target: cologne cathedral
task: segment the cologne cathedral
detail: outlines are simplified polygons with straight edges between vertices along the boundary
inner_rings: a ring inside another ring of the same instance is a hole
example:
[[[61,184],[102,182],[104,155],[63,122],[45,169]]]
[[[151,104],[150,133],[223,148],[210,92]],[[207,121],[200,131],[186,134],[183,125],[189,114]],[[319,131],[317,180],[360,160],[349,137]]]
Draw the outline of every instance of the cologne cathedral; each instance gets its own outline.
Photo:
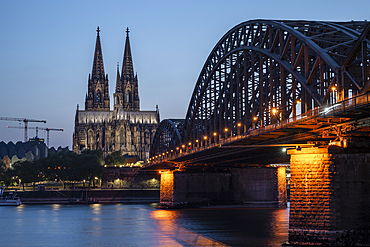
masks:
[[[100,30],[98,26],[92,72],[88,79],[88,90],[85,101],[85,110],[80,110],[77,104],[75,119],[75,127],[73,137],[73,151],[78,153],[86,149],[94,150],[99,149],[103,150],[105,156],[110,153],[116,151],[121,151],[123,155],[135,156],[140,160],[146,161],[149,156],[150,145],[154,136],[160,120],[158,106],[155,111],[140,111],[140,102],[138,88],[138,80],[137,76],[134,72],[130,44],[128,27],[127,32],[121,74],[117,65],[117,72],[115,92],[113,95],[114,101],[114,105],[113,112],[110,108],[110,102],[108,78],[104,71],[103,58],[100,37]]]

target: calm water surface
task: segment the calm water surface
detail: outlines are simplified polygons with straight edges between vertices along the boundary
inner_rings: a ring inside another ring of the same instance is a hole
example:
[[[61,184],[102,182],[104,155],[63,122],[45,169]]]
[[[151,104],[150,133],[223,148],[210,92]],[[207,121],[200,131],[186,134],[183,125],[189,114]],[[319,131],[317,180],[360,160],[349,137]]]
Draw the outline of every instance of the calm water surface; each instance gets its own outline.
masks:
[[[156,209],[158,204],[122,204],[104,205],[100,204],[82,205],[24,205],[16,207],[0,207],[0,246],[281,246],[288,238],[288,219],[289,209],[199,209],[165,210]]]

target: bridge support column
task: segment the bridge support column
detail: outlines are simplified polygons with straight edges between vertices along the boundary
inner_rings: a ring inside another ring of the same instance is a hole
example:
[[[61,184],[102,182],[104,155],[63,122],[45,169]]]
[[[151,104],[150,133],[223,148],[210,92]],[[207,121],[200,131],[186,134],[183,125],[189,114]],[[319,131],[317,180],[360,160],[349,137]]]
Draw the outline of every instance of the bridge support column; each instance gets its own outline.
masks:
[[[286,184],[285,167],[246,167],[244,168],[231,168],[226,171],[187,171],[161,172],[161,188],[160,197],[161,207],[192,207],[214,205],[238,205],[246,207],[286,207]]]
[[[370,214],[369,210],[370,204],[370,166],[367,161],[370,161],[370,153],[368,149],[365,153],[359,153],[361,150],[353,148],[351,149],[343,149],[335,147],[327,148],[302,148],[302,150],[289,150],[287,154],[291,154],[290,165],[291,176],[289,238],[289,243],[299,245],[328,243],[334,245],[339,244],[338,239],[345,236],[356,237],[356,231],[349,234],[343,232],[346,230],[352,230],[360,228],[369,227]]]

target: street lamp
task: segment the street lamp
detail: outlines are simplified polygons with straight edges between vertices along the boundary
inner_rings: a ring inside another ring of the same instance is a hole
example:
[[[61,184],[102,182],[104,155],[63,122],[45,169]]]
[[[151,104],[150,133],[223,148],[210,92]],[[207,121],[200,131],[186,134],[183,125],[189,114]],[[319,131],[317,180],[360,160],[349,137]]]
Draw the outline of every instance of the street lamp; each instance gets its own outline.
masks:
[[[256,123],[258,118],[256,117],[258,116],[254,116],[253,119],[252,128],[255,129],[256,127]]]
[[[335,95],[336,87],[334,86],[331,87],[333,93],[332,96],[332,104],[336,103],[335,102]]]
[[[213,132],[214,140],[215,143],[217,140],[217,133],[215,132]]]
[[[237,123],[237,135],[240,135],[240,127],[242,126],[241,123]]]
[[[227,138],[228,128],[226,128],[224,129],[225,133],[225,138]]]
[[[277,109],[276,108],[272,108],[272,114],[275,115],[276,115],[277,111]]]
[[[277,115],[278,111],[276,108],[272,108],[271,110],[272,114],[271,119],[272,120],[271,123],[276,122],[274,121],[278,122],[278,113]]]

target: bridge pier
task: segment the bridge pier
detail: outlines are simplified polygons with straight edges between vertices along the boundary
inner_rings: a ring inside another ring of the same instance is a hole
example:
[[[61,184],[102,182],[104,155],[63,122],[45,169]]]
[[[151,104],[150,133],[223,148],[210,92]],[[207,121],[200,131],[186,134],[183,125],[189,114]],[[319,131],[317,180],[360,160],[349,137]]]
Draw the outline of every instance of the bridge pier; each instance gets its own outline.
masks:
[[[316,244],[326,243],[334,245],[338,245],[341,237],[348,236],[355,239],[360,229],[370,226],[370,214],[369,210],[370,204],[370,167],[368,163],[370,160],[370,149],[362,150],[358,148],[348,148],[344,149],[332,146],[328,148],[303,148],[300,150],[289,150],[288,152],[291,156],[290,168],[291,174],[289,238],[289,244],[297,245]],[[348,231],[352,231],[349,236]]]
[[[161,207],[191,207],[221,205],[239,205],[245,207],[286,207],[286,184],[285,167],[245,167],[243,168],[231,168],[227,170],[219,171],[169,171],[161,173],[161,186],[160,199]]]

